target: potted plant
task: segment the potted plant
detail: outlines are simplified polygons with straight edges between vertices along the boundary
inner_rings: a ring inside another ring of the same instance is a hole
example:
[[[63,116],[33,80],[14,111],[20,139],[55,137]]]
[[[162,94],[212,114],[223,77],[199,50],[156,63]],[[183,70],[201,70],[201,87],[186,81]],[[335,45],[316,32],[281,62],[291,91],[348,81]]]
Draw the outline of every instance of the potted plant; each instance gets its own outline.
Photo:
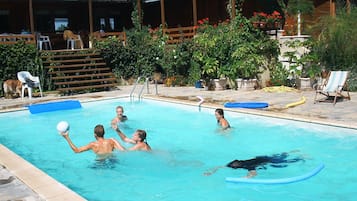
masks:
[[[267,27],[269,28],[280,29],[281,27],[282,16],[281,15],[278,11],[274,10],[276,11],[274,11],[270,14],[267,17]]]
[[[295,80],[293,84],[290,83],[288,78],[290,73],[289,74],[289,70],[281,63],[277,63],[277,64],[273,66],[269,69],[270,73],[270,77],[268,86],[288,86],[290,87],[294,85],[295,84]]]
[[[211,57],[207,57],[202,60],[203,64],[201,67],[202,70],[201,71],[202,78],[204,79],[206,84],[211,90],[215,89],[216,90],[223,89],[220,82],[219,67],[219,61],[216,59]]]
[[[267,14],[263,12],[254,12],[252,18],[251,16],[250,20],[252,23],[254,27],[259,28],[265,28],[267,21]]]
[[[215,26],[209,25],[203,22],[204,29],[198,29],[199,31],[193,40],[194,44],[194,49],[192,57],[192,61],[193,65],[198,66],[201,70],[201,75],[206,84],[210,90],[221,90],[225,89],[226,83],[227,81],[224,74],[223,75],[221,69],[225,62],[227,53],[226,52],[229,46],[224,42],[228,40],[225,37],[223,29],[225,29],[227,25],[222,23]]]
[[[301,89],[307,88],[311,88],[313,84],[317,82],[317,78],[320,74],[322,69],[321,70],[321,66],[318,63],[318,59],[317,55],[313,52],[308,52],[310,53],[305,54],[298,60],[298,64],[300,64],[302,66],[299,80],[299,85]]]
[[[206,86],[210,90],[222,90],[225,88],[226,80],[223,75],[220,74],[220,69],[219,62],[216,58],[210,57],[206,55],[203,55],[202,52],[196,51],[193,54],[193,66],[198,66],[201,70],[201,77],[204,82]]]
[[[193,38],[194,44],[194,49],[192,59],[195,68],[200,67],[203,79],[208,83],[212,81],[219,84],[223,89],[229,79],[231,87],[237,89],[237,83],[234,83],[235,79],[240,78],[246,78],[245,84],[250,78],[254,84],[257,82],[258,74],[264,70],[268,66],[270,62],[276,60],[279,53],[279,48],[277,40],[272,40],[264,33],[254,28],[251,21],[238,13],[238,15],[233,19],[217,25],[206,25],[204,29],[199,29],[198,34]]]
[[[253,13],[253,17],[249,18],[252,23],[254,27],[259,28],[277,29],[280,28],[281,24],[281,21],[282,17],[278,11],[274,11],[270,14],[269,14],[262,12],[255,12]]]
[[[235,89],[239,89],[243,87],[248,87],[252,89],[256,88],[260,78],[260,73],[267,69],[272,62],[276,61],[279,54],[278,40],[272,40],[264,33],[258,30],[252,25],[252,21],[239,14],[236,18],[231,21],[228,27],[229,30],[224,32],[224,37],[227,45],[223,44],[222,46],[228,46],[230,51],[225,51],[228,56],[223,64],[220,69],[220,73],[229,78],[231,87]]]
[[[237,83],[238,86],[242,86],[242,88],[249,89],[255,89],[257,84],[258,75],[266,69],[270,62],[276,60],[275,58],[278,53],[276,41],[268,39],[260,38],[252,41],[243,43],[236,47],[235,51],[233,52],[232,57],[234,61],[234,65],[237,66],[237,71],[239,78],[243,79],[243,83]],[[237,82],[242,81],[238,79]]]
[[[313,49],[313,43],[311,39],[307,41],[294,41],[289,43],[289,47],[295,48],[296,50],[287,52],[283,55],[288,58],[290,71],[293,75],[291,76],[297,81],[296,85],[301,89],[310,89],[313,83],[315,83],[317,78],[321,71],[321,66],[319,65],[318,56]],[[301,47],[305,49],[305,51],[301,53],[298,52],[297,48],[301,48]]]

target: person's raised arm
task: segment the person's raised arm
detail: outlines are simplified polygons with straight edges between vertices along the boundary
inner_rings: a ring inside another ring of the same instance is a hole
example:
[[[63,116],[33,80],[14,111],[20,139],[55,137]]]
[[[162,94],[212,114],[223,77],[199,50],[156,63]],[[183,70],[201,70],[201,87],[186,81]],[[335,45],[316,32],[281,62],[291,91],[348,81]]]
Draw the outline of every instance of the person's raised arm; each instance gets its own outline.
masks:
[[[136,142],[132,139],[129,138],[122,132],[121,131],[117,125],[115,125],[114,128],[115,130],[122,140],[122,141],[127,142],[134,144],[136,144]]]
[[[69,136],[69,132],[67,130],[66,132],[62,132],[61,135],[64,137],[71,148],[75,153],[79,153],[84,151],[88,151],[88,150],[92,149],[92,145],[91,143],[85,146],[80,147],[78,148],[74,145]]]
[[[256,176],[257,174],[256,170],[250,170],[246,176],[246,178],[252,178]]]
[[[126,150],[116,139],[112,138],[111,139],[114,144],[114,146],[117,150],[124,151]]]
[[[112,119],[111,123],[111,127],[114,129],[118,128],[117,127],[117,123],[118,123],[117,117],[116,117]]]

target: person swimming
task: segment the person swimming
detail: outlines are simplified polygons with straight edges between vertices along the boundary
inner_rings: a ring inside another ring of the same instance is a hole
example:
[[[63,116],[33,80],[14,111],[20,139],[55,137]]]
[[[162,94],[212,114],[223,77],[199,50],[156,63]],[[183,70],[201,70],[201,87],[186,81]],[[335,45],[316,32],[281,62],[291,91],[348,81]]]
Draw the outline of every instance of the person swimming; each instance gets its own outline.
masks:
[[[150,146],[147,142],[147,135],[146,131],[139,129],[136,130],[132,137],[133,138],[128,138],[119,128],[117,125],[114,125],[114,129],[122,140],[124,142],[125,142],[133,144],[135,145],[128,149],[130,151],[138,150],[145,151],[151,151],[151,147]]]
[[[215,116],[217,120],[218,125],[222,127],[223,130],[230,128],[230,124],[228,122],[225,118],[224,116],[224,112],[223,109],[219,108],[215,110]]]
[[[124,116],[124,108],[121,106],[117,106],[116,109],[116,116],[112,119],[111,123],[111,127],[114,128],[117,124],[121,122],[124,122],[129,119],[128,118],[125,114]]]
[[[209,171],[204,173],[204,175],[208,176],[216,172],[218,169],[226,167],[237,169],[239,168],[248,170],[248,173],[246,177],[249,178],[253,177],[257,175],[256,169],[266,169],[265,165],[269,164],[270,166],[279,168],[288,166],[288,163],[292,163],[300,161],[304,161],[304,159],[299,157],[288,159],[288,153],[284,152],[285,153],[270,155],[272,156],[258,156],[254,158],[246,160],[237,160],[237,159],[230,162],[225,166],[220,166],[216,167]]]
[[[70,147],[75,153],[79,153],[91,150],[96,154],[98,159],[103,159],[111,156],[114,150],[125,151],[125,149],[117,140],[113,138],[105,139],[104,137],[105,131],[103,125],[99,124],[95,126],[94,131],[94,137],[96,140],[85,145],[80,147],[78,147],[74,144],[69,136],[69,131],[61,132],[61,134],[65,139]]]

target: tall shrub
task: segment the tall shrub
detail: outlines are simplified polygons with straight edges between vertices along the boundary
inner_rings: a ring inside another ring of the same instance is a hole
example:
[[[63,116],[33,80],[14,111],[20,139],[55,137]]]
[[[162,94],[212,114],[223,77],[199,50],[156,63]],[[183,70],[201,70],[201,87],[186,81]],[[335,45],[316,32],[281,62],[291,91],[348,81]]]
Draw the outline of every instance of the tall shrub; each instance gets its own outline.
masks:
[[[23,41],[17,42],[19,43],[6,45],[0,45],[0,72],[1,86],[4,81],[8,79],[17,79],[17,72],[25,70],[29,72],[34,75],[39,75],[41,79],[41,83],[43,83],[44,76],[44,72],[38,56],[38,52],[35,45],[31,44],[27,44]]]
[[[256,78],[263,68],[268,68],[276,63],[279,52],[279,47],[277,41],[270,39],[267,35],[255,28],[247,18],[238,13],[235,19],[221,23],[217,25],[210,25],[204,24],[197,35],[194,39],[194,50],[192,59],[195,66],[201,68],[202,78],[206,80],[222,77],[227,77],[231,80],[234,80],[239,77],[250,78]]]
[[[335,18],[326,16],[317,25],[314,30],[322,30],[315,36],[316,44],[313,50],[318,56],[322,65],[328,70],[347,70],[351,72],[349,84],[351,89],[355,91],[357,90],[357,41],[356,42],[357,34],[357,11],[356,7],[352,7],[350,14],[349,14],[344,11],[340,11]]]
[[[168,45],[164,44],[160,46],[162,53],[158,60],[160,65],[164,71],[166,78],[173,77],[180,77],[181,84],[185,84],[189,83],[193,84],[198,79],[191,79],[192,74],[190,74],[191,63],[192,51],[192,41],[188,40],[181,43]],[[188,79],[181,80],[185,78]]]

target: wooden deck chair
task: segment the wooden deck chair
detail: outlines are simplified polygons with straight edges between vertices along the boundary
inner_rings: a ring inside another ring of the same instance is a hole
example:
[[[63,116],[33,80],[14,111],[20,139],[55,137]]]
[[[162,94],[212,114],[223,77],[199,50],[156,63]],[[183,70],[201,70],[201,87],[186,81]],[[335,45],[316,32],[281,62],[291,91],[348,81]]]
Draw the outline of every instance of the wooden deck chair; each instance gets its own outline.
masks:
[[[320,102],[332,101],[331,97],[332,99],[333,97],[333,103],[335,106],[338,97],[346,98],[350,100],[350,95],[348,89],[347,83],[347,79],[349,74],[349,71],[331,71],[329,74],[328,78],[324,84],[318,89],[317,88],[315,98],[313,103]],[[323,95],[327,97],[326,98],[317,100],[318,93]],[[346,91],[346,95],[342,95],[344,89]]]

